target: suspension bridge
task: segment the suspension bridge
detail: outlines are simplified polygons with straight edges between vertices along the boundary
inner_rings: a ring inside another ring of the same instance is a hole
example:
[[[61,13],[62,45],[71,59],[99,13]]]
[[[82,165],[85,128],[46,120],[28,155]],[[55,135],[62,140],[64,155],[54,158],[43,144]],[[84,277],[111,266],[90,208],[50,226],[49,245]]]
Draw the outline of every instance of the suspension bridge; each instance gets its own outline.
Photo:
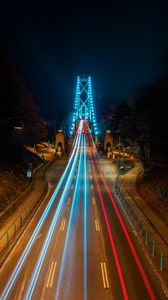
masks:
[[[92,78],[88,77],[77,77],[76,90],[70,133],[74,140],[70,155],[65,169],[57,185],[51,187],[47,195],[20,237],[0,271],[0,300],[11,299],[26,300],[30,299],[85,300],[119,300],[166,299],[158,285],[152,269],[137,241],[136,234],[127,218],[117,197],[113,192],[114,183],[116,178],[116,171],[107,160],[99,160],[94,142],[95,137],[100,132],[97,124],[94,99],[92,89]]]

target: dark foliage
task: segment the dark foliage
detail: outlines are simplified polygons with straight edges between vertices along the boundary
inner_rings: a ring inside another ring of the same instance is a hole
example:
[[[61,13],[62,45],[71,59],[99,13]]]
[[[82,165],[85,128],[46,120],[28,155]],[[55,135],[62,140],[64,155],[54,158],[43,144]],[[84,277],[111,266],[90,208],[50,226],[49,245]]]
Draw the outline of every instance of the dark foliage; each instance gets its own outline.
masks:
[[[8,54],[4,46],[0,43],[0,100],[1,104],[0,115],[0,137],[1,141],[0,154],[0,160],[12,161],[15,163],[21,162],[24,156],[24,149],[26,145],[33,144],[41,140],[44,140],[47,134],[46,127],[45,123],[40,116],[38,107],[34,103],[32,95],[28,91],[24,82],[21,78],[17,70],[16,66]]]
[[[163,166],[168,160],[167,156],[168,150],[168,81],[168,77],[166,75],[148,87],[141,89],[128,97],[127,101],[123,102],[116,106],[112,107],[104,114],[103,119],[108,126],[112,131],[114,135],[116,134],[121,136],[122,144],[125,146],[134,147],[134,152],[144,161],[150,160],[155,166]]]

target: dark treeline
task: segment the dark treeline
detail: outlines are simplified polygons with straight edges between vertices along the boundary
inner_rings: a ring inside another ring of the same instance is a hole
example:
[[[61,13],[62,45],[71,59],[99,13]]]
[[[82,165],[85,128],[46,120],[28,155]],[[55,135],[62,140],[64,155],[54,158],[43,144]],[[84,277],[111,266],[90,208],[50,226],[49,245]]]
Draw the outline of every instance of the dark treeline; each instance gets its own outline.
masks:
[[[22,79],[19,73],[15,64],[8,53],[5,46],[0,43],[0,104],[1,102],[0,111],[0,138],[1,142],[0,153],[0,160],[7,161],[14,161],[18,163],[22,161],[23,155],[21,155],[26,145],[32,145],[46,138],[47,132],[45,123],[40,116],[38,107],[35,103],[31,94],[28,90],[25,83]]]
[[[160,79],[149,86],[141,89],[129,96],[127,100],[122,102],[118,105],[111,106],[102,116],[102,127],[110,128],[116,137],[120,135],[123,146],[127,147],[144,161],[150,161],[152,166],[164,166],[164,164],[168,162],[168,76],[165,76]]]

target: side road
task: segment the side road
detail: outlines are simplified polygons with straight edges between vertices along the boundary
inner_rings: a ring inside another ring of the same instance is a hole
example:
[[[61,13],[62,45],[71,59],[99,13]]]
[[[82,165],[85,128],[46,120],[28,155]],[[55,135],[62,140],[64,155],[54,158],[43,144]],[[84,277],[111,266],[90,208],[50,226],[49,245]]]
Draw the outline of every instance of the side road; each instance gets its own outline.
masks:
[[[17,217],[34,198],[38,199],[44,196],[47,191],[47,184],[45,180],[45,175],[43,165],[39,165],[34,171],[33,173],[33,177],[32,181],[28,184],[27,188],[8,206],[6,210],[1,213],[0,218],[0,236],[4,235],[3,234],[9,226],[9,225],[13,223]]]
[[[0,250],[3,250],[3,244],[8,244],[8,237],[10,240],[10,234],[11,236],[15,233],[14,231],[21,227],[20,221],[24,222],[25,217],[24,216],[24,211],[30,210],[30,212],[41,203],[48,190],[57,185],[58,182],[63,172],[66,165],[66,159],[62,160],[55,160],[48,162],[43,165],[38,166],[36,170],[34,171],[33,178],[26,190],[14,201],[11,206],[6,209],[6,210],[0,218],[0,239],[1,243]]]
[[[166,243],[168,246],[168,227],[157,215],[146,203],[144,199],[143,199],[137,194],[136,189],[136,183],[137,177],[140,173],[142,168],[141,164],[139,161],[135,161],[135,167],[128,172],[126,176],[123,176],[122,184],[123,188],[127,191],[134,200],[136,204],[141,211],[146,217],[157,231],[158,233]]]

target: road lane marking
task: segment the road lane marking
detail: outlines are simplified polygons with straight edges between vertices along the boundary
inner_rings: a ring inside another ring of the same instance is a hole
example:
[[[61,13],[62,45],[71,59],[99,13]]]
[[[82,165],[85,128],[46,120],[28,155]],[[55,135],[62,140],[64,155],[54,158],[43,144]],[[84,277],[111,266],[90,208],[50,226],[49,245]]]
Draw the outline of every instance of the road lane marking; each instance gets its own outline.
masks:
[[[49,273],[46,285],[47,289],[49,286],[50,279],[53,268],[54,264],[54,261],[52,261],[51,267]]]
[[[72,185],[71,188],[72,191],[74,189],[74,185]]]
[[[70,204],[71,198],[72,197],[68,197],[67,204],[68,206]]]
[[[95,223],[96,231],[100,231],[99,221],[96,219],[95,218]]]
[[[91,184],[91,190],[93,190],[93,184]]]
[[[62,231],[64,231],[66,222],[66,218],[65,220],[64,218],[63,223]]]
[[[105,262],[101,262],[101,269],[103,284],[104,288],[109,288],[109,282],[107,273],[106,264]]]
[[[104,274],[103,263],[101,261],[101,269],[102,275],[103,285],[105,289],[106,287],[105,278]]]
[[[37,237],[35,241],[36,241],[42,236],[44,235],[41,233],[37,236]]]
[[[108,278],[106,265],[104,261],[104,268],[106,281],[107,285],[106,283],[107,287],[108,289],[109,287],[109,282]]]
[[[66,222],[66,219],[64,218],[61,223],[60,230],[60,231],[64,231]]]
[[[92,180],[92,175],[90,175],[90,180]]]
[[[95,205],[96,204],[95,197],[92,197],[92,204]]]
[[[74,175],[74,179],[76,179],[76,175]]]
[[[53,284],[54,277],[57,264],[57,260],[56,262],[55,260],[53,270],[51,278],[49,287],[51,288]]]
[[[47,281],[46,286],[46,288],[50,287],[51,288],[53,284],[53,281],[56,268],[57,262],[57,261],[54,262],[53,260],[51,266]]]
[[[23,298],[23,294],[24,290],[27,277],[27,275],[25,271],[23,281],[21,285],[20,292],[19,290],[19,295],[15,295],[17,296],[13,299],[19,300],[22,300]]]

